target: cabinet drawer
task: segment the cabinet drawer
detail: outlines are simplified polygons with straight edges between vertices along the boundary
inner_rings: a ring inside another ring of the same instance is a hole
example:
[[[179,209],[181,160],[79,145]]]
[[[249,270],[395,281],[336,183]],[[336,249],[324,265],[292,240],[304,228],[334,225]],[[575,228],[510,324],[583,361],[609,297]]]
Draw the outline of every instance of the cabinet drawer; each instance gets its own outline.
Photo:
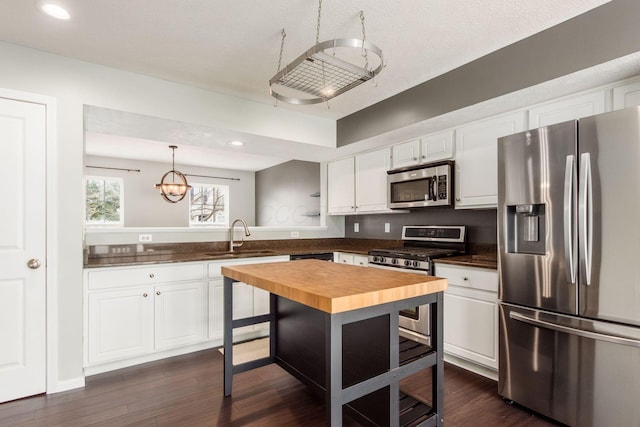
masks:
[[[436,263],[435,270],[435,275],[439,277],[447,278],[450,285],[458,286],[494,292],[498,292],[498,276],[497,271],[488,269],[469,267],[461,267]]]
[[[166,282],[204,280],[204,263],[177,263],[175,264],[151,265],[142,267],[138,266],[132,267],[118,267],[107,269],[101,269],[89,270],[87,274],[89,290],[94,290],[124,286],[153,284]]]

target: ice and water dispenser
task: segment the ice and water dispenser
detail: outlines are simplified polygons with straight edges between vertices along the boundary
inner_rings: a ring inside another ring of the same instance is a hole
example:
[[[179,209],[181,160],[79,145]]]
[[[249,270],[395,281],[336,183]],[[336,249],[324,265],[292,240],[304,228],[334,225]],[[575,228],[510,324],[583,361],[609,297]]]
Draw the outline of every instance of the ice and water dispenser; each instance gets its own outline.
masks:
[[[506,206],[507,214],[507,253],[516,253],[542,255],[546,254],[546,247],[545,204],[521,204]]]

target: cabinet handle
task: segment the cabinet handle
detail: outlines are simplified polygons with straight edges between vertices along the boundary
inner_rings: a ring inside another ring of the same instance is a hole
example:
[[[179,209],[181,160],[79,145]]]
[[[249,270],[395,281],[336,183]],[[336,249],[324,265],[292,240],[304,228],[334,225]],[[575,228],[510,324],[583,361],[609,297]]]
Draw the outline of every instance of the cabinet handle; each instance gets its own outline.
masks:
[[[413,157],[413,161],[417,161],[418,159],[415,157]]]
[[[427,157],[424,155],[422,155],[421,158],[424,159]]]
[[[157,296],[161,295],[161,292],[160,291],[156,291],[156,295],[159,295]]]
[[[464,278],[463,276],[463,280],[465,281],[468,281],[469,279],[469,278],[465,276]]]
[[[143,293],[143,297],[145,298],[149,296],[148,295],[145,291],[145,293]]]
[[[462,200],[459,198],[454,199],[457,201],[458,201]]]
[[[150,279],[151,278],[154,278],[155,277],[153,273],[149,274]]]

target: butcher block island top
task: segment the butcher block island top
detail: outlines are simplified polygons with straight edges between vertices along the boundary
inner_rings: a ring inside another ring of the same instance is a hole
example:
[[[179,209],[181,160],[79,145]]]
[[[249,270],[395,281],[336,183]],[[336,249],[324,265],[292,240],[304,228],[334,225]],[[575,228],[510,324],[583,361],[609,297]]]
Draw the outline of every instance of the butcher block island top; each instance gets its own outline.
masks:
[[[244,282],[274,294],[331,314],[343,312],[406,299],[443,291],[447,288],[447,279],[419,274],[399,272],[375,268],[359,267],[311,259],[264,264],[253,264],[222,267],[222,274],[237,281]]]

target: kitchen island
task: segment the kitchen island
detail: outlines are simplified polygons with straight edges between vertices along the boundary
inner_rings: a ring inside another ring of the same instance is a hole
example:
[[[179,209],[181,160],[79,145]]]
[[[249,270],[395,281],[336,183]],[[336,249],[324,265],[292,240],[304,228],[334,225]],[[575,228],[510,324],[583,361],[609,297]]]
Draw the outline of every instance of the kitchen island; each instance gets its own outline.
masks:
[[[416,274],[404,273],[310,260],[300,260],[262,265],[244,265],[223,267],[224,283],[224,395],[231,396],[233,375],[271,363],[276,363],[305,383],[325,399],[327,411],[327,425],[341,426],[343,405],[352,415],[368,423],[396,426],[404,425],[443,426],[442,295],[447,286],[446,279]],[[232,330],[237,328],[269,321],[270,344],[269,357],[233,366]],[[398,333],[398,314],[400,310],[431,303],[432,347],[424,346],[410,341],[401,343]],[[270,314],[241,319],[232,319],[233,296],[232,285],[236,280],[270,292]],[[400,392],[400,380],[427,368],[432,368],[432,398],[430,406]]]

